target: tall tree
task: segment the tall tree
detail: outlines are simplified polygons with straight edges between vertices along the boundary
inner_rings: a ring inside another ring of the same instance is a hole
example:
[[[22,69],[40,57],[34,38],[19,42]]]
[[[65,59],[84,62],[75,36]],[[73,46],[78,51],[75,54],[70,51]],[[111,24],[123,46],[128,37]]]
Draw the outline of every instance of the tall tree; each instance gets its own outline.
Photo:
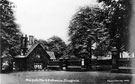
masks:
[[[88,52],[91,52],[92,51],[91,46],[92,45],[95,43],[99,45],[100,44],[104,41],[109,38],[108,30],[103,23],[103,20],[100,19],[104,17],[103,16],[105,12],[106,11],[98,6],[90,7],[86,6],[86,7],[79,8],[81,9],[75,13],[77,14],[75,14],[70,22],[69,29],[69,34],[71,43],[73,47],[73,50],[74,54],[79,56],[79,52],[81,52],[80,49],[81,51],[84,47],[86,48]],[[88,56],[92,54],[92,53],[88,53]]]
[[[0,30],[1,34],[0,32],[1,42],[1,53],[6,50],[7,50],[9,51],[11,55],[15,55],[20,51],[16,51],[20,49],[18,49],[19,47],[19,42],[20,32],[18,28],[18,26],[15,22],[15,20],[13,8],[14,7],[13,3],[12,3],[7,0],[0,0],[0,28],[1,26]]]
[[[129,25],[131,14],[131,7],[132,9],[131,5],[132,7],[131,2],[133,0],[129,1],[131,0],[99,0],[97,1],[102,2],[104,3],[104,7],[107,8],[108,8],[106,15],[106,19],[109,19],[105,21],[104,22],[105,25],[109,30],[111,42],[111,46],[116,47],[118,50],[118,52],[125,50],[128,50],[129,42]]]
[[[66,45],[64,41],[59,37],[58,36],[54,36],[49,39],[48,40],[48,44],[49,50],[53,51],[54,53],[55,51],[56,57],[56,58],[60,58],[63,54],[64,56],[64,53],[66,49]]]

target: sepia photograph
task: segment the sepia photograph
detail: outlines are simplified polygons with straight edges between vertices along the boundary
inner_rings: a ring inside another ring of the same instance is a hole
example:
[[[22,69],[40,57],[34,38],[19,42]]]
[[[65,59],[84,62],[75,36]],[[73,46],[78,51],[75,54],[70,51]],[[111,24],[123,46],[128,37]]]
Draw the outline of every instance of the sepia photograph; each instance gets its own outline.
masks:
[[[135,84],[135,0],[0,0],[0,84]]]

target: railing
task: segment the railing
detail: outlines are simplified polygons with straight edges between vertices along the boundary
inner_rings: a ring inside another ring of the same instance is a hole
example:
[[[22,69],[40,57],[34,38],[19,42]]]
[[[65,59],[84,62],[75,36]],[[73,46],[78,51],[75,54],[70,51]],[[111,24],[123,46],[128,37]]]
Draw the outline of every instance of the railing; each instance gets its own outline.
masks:
[[[51,60],[47,66],[47,69],[52,70],[73,70],[77,71],[78,70],[82,70],[82,68],[86,68],[84,69],[89,70],[91,69],[88,67],[92,66],[91,71],[92,69],[95,70],[111,70],[111,60],[92,60],[90,63],[90,60],[86,59],[84,63],[84,66],[82,66],[82,62],[79,58],[79,60],[73,60],[65,59],[67,60],[63,59],[62,60],[52,61]]]
[[[47,64],[47,69],[50,70],[60,70],[60,61],[58,60],[54,60],[56,61],[49,61],[48,66]]]
[[[67,62],[68,66],[67,64],[67,70],[73,70],[78,71],[76,70],[81,70],[82,66],[81,65],[81,60],[68,60],[68,64]]]
[[[118,59],[118,67],[119,65],[118,70],[120,72],[126,72],[131,73],[129,72],[135,71],[135,59],[133,58],[120,58],[122,59]]]

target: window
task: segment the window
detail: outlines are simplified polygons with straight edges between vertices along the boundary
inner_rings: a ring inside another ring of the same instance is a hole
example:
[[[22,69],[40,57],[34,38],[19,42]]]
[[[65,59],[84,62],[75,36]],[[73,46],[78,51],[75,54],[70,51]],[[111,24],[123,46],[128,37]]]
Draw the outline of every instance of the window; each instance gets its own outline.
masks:
[[[40,55],[36,55],[36,58],[40,58]]]

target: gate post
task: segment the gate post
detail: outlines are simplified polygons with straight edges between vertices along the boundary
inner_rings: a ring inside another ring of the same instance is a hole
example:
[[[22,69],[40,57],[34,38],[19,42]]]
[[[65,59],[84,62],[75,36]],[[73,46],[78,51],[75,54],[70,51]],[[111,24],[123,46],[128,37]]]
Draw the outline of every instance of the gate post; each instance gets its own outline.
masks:
[[[118,56],[119,58],[116,47],[113,47],[112,52],[112,72],[117,72],[118,70],[119,65],[118,67],[119,64],[118,63]]]
[[[86,61],[87,55],[88,53],[86,49],[85,48],[80,52],[81,58],[81,70],[86,70],[87,69],[86,65]]]
[[[60,69],[63,70],[67,70],[68,64],[68,59],[60,59]]]

